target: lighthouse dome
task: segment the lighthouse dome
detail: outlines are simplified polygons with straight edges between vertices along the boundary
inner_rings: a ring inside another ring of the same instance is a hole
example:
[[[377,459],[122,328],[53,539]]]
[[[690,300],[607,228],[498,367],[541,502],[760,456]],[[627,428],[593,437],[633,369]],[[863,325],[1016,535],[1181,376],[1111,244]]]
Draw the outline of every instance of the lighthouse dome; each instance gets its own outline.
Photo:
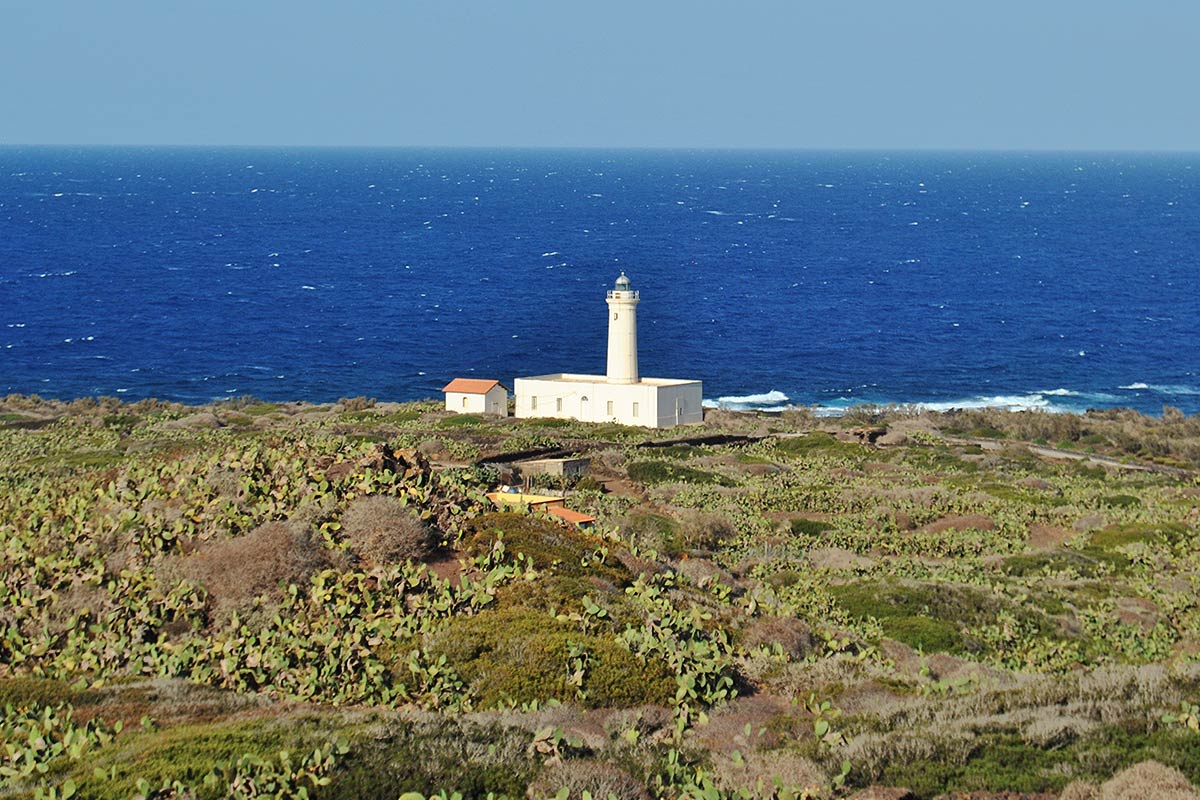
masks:
[[[630,280],[622,270],[620,275],[616,280],[614,288],[615,291],[631,291],[631,284]]]

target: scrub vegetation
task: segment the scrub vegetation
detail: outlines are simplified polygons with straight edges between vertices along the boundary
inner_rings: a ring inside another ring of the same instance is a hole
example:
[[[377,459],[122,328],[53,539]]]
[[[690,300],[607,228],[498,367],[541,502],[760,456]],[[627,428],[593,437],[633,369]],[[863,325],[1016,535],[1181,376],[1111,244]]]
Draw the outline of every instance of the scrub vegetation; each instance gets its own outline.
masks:
[[[358,397],[323,406],[242,399],[204,407],[98,398],[64,402],[10,395],[0,407],[0,797],[35,798],[777,798],[896,797],[970,793],[975,799],[1019,792],[1066,798],[1193,797],[1200,772],[1200,420],[1168,409],[1160,419],[1118,410],[1075,415],[860,408],[841,419],[710,411],[703,426],[662,431],[569,422],[446,415],[435,403],[386,404]],[[583,454],[592,464],[583,481],[544,481],[599,522],[583,531],[536,512],[496,512],[483,495],[498,486],[504,454],[536,450]]]

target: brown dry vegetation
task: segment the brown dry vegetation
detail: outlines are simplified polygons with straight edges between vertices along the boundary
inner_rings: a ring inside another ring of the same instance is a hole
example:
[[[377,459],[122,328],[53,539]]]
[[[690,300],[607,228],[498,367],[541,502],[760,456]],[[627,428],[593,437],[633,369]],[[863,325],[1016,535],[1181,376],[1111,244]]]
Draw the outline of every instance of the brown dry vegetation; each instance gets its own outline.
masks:
[[[164,564],[166,574],[175,574],[200,586],[206,594],[214,620],[225,620],[234,612],[248,613],[253,607],[253,601],[261,595],[274,605],[281,600],[288,584],[304,585],[314,573],[331,565],[334,560],[333,554],[317,541],[309,528],[300,524],[276,521],[266,523],[239,537],[205,543],[189,555],[178,557]]]
[[[395,497],[371,496],[355,500],[349,504],[341,520],[342,535],[353,553],[373,564],[386,564],[411,560],[418,561],[427,559],[435,548],[435,538],[429,526],[408,506]]]

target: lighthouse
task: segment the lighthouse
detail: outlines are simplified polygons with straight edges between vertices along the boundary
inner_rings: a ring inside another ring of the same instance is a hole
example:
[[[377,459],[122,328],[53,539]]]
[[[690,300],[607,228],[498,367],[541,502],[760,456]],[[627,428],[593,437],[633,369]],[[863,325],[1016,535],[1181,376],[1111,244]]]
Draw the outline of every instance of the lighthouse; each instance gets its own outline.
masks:
[[[639,383],[636,310],[640,299],[639,292],[632,288],[630,280],[622,270],[612,289],[608,291],[606,301],[609,309],[607,370],[606,379],[609,384],[632,384]]]
[[[644,377],[639,374],[637,332],[637,310],[640,295],[623,271],[607,292],[608,320],[607,370],[605,375],[564,372],[516,378],[514,383],[515,415],[519,418],[554,418],[659,428],[703,422],[703,385],[699,380]]]

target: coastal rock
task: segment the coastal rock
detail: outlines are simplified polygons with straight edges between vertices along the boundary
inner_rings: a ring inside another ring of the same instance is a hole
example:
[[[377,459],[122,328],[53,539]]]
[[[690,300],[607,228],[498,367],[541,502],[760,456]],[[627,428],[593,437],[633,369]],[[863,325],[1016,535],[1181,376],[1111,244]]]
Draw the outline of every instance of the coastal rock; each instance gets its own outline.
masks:
[[[892,446],[900,446],[908,443],[908,435],[901,431],[889,430],[886,433],[878,437],[874,443],[879,446],[885,447]]]

